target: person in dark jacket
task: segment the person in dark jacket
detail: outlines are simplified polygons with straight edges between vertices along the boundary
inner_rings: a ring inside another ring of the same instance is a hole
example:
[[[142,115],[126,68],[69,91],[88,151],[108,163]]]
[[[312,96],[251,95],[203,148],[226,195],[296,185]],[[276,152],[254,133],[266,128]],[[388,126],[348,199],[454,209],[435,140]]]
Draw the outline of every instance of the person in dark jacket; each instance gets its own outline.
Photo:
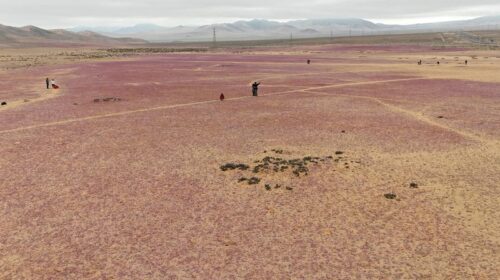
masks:
[[[258,96],[258,88],[260,84],[260,82],[254,82],[252,85],[252,92],[253,96]]]
[[[220,101],[224,101],[225,97],[223,93],[221,93],[220,97]]]
[[[46,78],[46,88],[49,89],[50,87],[50,82],[49,78]]]

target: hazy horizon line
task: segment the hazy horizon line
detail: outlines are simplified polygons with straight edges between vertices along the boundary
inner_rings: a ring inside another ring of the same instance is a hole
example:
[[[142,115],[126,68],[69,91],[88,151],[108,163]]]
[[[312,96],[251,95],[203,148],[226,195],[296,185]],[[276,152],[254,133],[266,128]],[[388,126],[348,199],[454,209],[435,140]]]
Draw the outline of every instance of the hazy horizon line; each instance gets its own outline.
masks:
[[[369,18],[353,17],[307,18],[285,19],[246,18],[236,18],[223,20],[221,19],[212,21],[208,20],[196,23],[188,24],[178,23],[180,24],[169,25],[162,24],[153,19],[149,21],[141,20],[133,21],[127,25],[124,22],[112,24],[105,24],[87,25],[83,24],[77,25],[73,25],[62,27],[56,27],[52,26],[48,27],[34,24],[16,25],[12,25],[1,23],[2,24],[14,27],[36,26],[45,29],[69,29],[82,27],[97,28],[110,28],[131,27],[141,25],[155,25],[168,28],[181,26],[192,27],[231,23],[241,21],[264,20],[278,22],[286,22],[302,20],[316,20],[339,19],[359,19],[369,21],[376,24],[397,25],[405,26],[409,25],[450,22],[455,21],[470,20],[485,17],[495,17],[500,15],[493,16],[489,15],[482,16],[468,16],[436,17],[403,18],[395,19],[385,19]]]

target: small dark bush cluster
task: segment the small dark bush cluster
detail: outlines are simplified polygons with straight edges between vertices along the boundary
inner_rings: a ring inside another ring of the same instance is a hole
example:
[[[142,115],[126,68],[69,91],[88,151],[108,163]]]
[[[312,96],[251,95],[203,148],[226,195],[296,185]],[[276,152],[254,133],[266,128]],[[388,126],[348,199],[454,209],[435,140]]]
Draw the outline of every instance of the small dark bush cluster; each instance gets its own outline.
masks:
[[[284,172],[290,169],[295,176],[308,175],[309,169],[307,166],[309,164],[318,164],[325,161],[334,158],[330,156],[324,158],[308,156],[301,159],[290,159],[288,160],[277,157],[266,156],[262,160],[253,162],[259,164],[253,167],[252,171],[253,173],[270,172]]]
[[[226,163],[226,164],[221,166],[220,169],[223,171],[239,169],[240,170],[246,170],[250,168],[248,165],[239,163]]]
[[[105,98],[97,98],[92,101],[96,103],[101,102],[116,102],[121,101],[121,99],[116,97],[109,97]]]
[[[172,53],[193,52],[205,52],[209,50],[206,48],[155,48],[151,47],[153,48],[111,48],[104,50],[110,53]]]
[[[396,194],[392,193],[386,193],[388,194],[384,194],[384,197],[388,199],[395,199],[397,197]]]
[[[260,183],[261,179],[257,177],[253,177],[249,179],[248,182],[249,185],[255,185]]]
[[[241,177],[243,178],[239,178],[238,181],[239,183],[246,182],[250,185],[254,185],[260,183],[261,179],[257,177],[245,178],[247,177]]]

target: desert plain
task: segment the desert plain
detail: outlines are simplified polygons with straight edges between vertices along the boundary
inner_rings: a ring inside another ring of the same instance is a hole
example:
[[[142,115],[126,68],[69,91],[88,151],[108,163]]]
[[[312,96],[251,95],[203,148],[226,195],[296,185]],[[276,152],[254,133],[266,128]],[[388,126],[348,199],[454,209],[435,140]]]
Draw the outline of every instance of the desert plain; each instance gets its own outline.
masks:
[[[498,279],[500,272],[500,50],[409,44],[307,44],[282,47],[218,48],[196,51],[118,55],[112,50],[70,49],[6,49],[0,51],[0,100],[8,103],[0,108],[0,279]],[[55,78],[60,90],[45,89],[45,77]],[[251,82],[260,81],[259,97],[251,97]]]

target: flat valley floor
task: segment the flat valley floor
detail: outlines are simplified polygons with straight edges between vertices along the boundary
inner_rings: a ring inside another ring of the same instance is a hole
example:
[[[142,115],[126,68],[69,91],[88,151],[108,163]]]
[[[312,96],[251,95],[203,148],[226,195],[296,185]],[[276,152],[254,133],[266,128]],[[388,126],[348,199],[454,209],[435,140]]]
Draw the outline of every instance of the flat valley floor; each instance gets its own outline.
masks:
[[[438,49],[422,46],[382,46],[320,45],[238,51],[222,49],[205,53],[174,53],[25,67],[0,70],[0,100],[8,103],[0,109],[0,279],[420,279],[498,279],[500,272],[500,51],[457,49]],[[45,77],[55,78],[61,90],[45,90]],[[251,82],[261,81],[259,97],[251,97]],[[221,92],[227,99],[219,102]]]

